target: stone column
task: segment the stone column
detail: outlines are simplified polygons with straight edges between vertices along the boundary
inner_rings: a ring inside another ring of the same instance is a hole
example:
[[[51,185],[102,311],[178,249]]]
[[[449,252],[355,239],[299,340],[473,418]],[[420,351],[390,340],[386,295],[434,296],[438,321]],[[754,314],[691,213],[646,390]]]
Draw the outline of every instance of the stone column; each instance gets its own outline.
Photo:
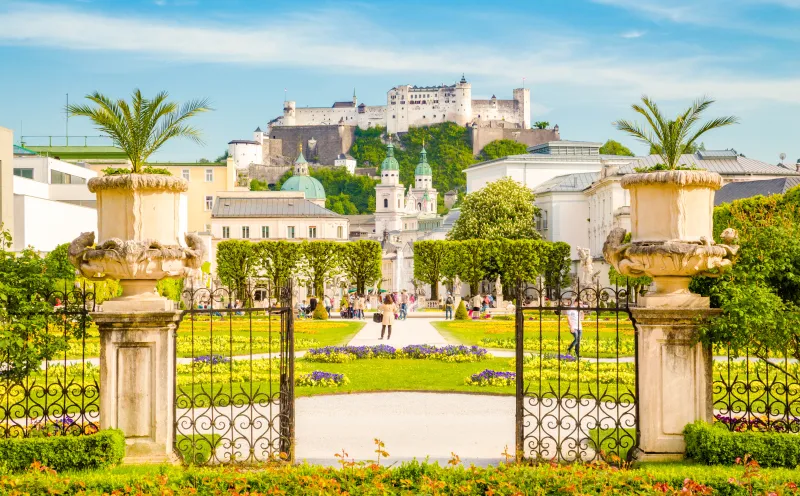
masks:
[[[643,298],[645,306],[631,309],[636,326],[637,338],[637,352],[639,449],[635,456],[636,461],[664,461],[682,459],[685,452],[685,444],[682,432],[686,425],[697,420],[713,421],[712,370],[711,348],[696,341],[699,324],[705,319],[718,314],[721,310],[708,308],[707,298],[694,297],[700,300],[707,300],[698,308],[679,308],[663,306],[648,306],[647,297]]]
[[[125,464],[160,463],[178,461],[173,453],[175,404],[175,333],[183,312],[175,311],[158,312],[132,312],[122,313],[100,312],[91,314],[100,332],[100,420],[101,428],[117,428],[125,432],[126,446]]]

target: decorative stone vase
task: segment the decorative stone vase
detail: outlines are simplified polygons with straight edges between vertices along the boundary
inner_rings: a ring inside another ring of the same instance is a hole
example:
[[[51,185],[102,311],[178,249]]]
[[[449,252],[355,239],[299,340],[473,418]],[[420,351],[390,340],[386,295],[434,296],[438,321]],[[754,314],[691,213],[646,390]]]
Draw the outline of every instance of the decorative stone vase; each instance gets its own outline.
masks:
[[[722,179],[718,174],[706,171],[675,170],[625,175],[621,182],[622,187],[630,191],[631,217],[631,241],[625,244],[626,231],[620,227],[611,231],[603,247],[604,256],[621,274],[634,277],[651,276],[657,290],[646,297],[651,306],[708,307],[707,299],[691,293],[688,288],[692,277],[698,275],[715,277],[731,267],[738,249],[733,243],[738,235],[734,229],[726,229],[721,236],[725,244],[715,244],[713,237],[713,218],[714,192],[721,187]]]
[[[83,233],[70,244],[69,258],[82,275],[92,280],[119,279],[122,287],[123,296],[104,302],[105,311],[157,311],[172,310],[173,303],[156,293],[156,283],[162,279],[183,277],[198,269],[203,262],[205,247],[198,235],[188,234],[184,237],[187,247],[180,246],[180,195],[189,188],[185,179],[171,176],[151,174],[128,174],[93,178],[88,181],[89,190],[97,195],[98,233],[102,243],[96,245],[94,232]]]

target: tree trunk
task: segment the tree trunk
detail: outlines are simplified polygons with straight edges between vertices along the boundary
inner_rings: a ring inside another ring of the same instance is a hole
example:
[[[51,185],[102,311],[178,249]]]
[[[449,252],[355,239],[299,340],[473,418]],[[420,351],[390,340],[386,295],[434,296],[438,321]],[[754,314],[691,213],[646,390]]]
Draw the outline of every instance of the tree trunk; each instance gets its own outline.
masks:
[[[431,300],[436,301],[438,300],[438,281],[434,282],[436,283],[431,284]]]

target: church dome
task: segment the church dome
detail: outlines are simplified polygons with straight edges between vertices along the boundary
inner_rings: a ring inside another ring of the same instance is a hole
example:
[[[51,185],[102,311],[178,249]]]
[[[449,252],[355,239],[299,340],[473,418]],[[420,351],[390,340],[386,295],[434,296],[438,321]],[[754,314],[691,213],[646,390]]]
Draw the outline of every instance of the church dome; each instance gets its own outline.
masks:
[[[387,146],[387,156],[382,163],[381,167],[381,171],[394,170],[399,171],[399,165],[398,161],[394,157],[394,145],[390,142]]]
[[[281,191],[305,192],[305,198],[310,200],[317,199],[325,199],[326,196],[324,188],[320,181],[313,177],[309,176],[293,175],[281,186]]]
[[[427,161],[427,154],[424,145],[420,155],[420,161],[416,167],[415,172],[415,176],[432,176],[432,169]]]

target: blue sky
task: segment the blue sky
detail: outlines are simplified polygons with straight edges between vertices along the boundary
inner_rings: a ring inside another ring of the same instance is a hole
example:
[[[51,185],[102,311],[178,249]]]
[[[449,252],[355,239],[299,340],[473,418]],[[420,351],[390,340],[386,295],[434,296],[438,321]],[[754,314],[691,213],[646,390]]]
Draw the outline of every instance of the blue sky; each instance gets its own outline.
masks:
[[[98,0],[25,2],[0,0],[0,126],[13,128],[16,135],[64,135],[64,95],[75,101],[95,90],[120,98],[139,86],[147,95],[165,89],[177,100],[208,96],[216,110],[196,120],[205,133],[205,147],[186,141],[171,143],[156,155],[159,161],[214,158],[225,150],[228,140],[246,138],[281,112],[285,89],[298,106],[328,106],[335,100],[349,99],[355,87],[360,102],[383,105],[387,89],[399,84],[451,84],[464,73],[473,86],[473,98],[509,98],[524,76],[532,94],[532,119],[559,124],[563,139],[604,141],[611,137],[631,146],[638,155],[647,149],[612,128],[614,119],[634,117],[629,106],[644,93],[654,98],[671,114],[705,93],[717,99],[709,115],[737,115],[742,122],[704,138],[707,148],[734,148],[745,155],[774,163],[782,151],[794,163],[800,155],[800,0],[663,0],[513,1],[363,2],[284,1]],[[70,119],[70,135],[98,134],[85,119]]]

